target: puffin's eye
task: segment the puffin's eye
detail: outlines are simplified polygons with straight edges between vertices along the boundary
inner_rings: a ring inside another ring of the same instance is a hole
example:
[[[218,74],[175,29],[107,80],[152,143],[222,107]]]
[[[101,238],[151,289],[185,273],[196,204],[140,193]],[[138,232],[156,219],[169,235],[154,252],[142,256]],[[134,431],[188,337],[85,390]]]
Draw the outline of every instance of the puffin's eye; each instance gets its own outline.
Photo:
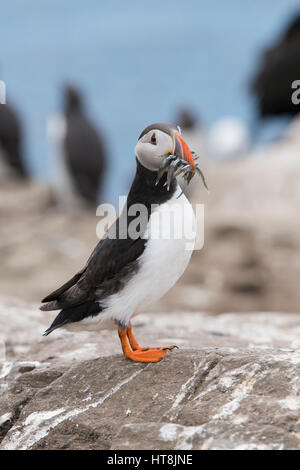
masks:
[[[156,145],[157,143],[155,133],[153,133],[151,137],[151,141],[150,139],[151,144]]]

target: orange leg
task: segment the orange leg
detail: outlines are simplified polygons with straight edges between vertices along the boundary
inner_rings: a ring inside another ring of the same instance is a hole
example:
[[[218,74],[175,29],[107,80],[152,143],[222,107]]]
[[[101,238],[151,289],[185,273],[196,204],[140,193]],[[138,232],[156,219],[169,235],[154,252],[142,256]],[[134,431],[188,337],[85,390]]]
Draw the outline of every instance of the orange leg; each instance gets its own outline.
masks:
[[[173,350],[176,346],[149,348],[144,348],[140,347],[135,338],[132,332],[131,325],[129,328],[124,330],[118,327],[118,332],[122,347],[124,356],[129,359],[133,360],[135,362],[158,362],[164,358],[167,350]]]
[[[127,331],[127,336],[131,347],[133,351],[141,349],[141,348],[135,338],[132,331],[132,327],[131,324]]]

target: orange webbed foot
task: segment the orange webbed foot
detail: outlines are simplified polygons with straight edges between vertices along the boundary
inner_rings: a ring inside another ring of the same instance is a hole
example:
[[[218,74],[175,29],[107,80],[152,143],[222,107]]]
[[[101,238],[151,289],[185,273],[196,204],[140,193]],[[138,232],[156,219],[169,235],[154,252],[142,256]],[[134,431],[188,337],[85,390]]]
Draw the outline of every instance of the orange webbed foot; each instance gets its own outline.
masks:
[[[144,350],[142,349],[138,349],[140,350],[130,351],[125,357],[135,362],[137,362],[152,363],[161,361],[165,356],[166,355],[166,351],[162,350],[154,350],[156,351],[149,349]]]
[[[178,346],[174,345],[170,346],[162,347],[139,347],[138,350],[143,351],[147,351],[151,350],[153,351],[158,350],[162,351],[163,349],[164,351],[171,350],[177,348],[178,350]]]
[[[121,341],[123,352],[125,357],[135,362],[158,362],[162,360],[165,356],[167,351],[178,347],[174,345],[173,346],[161,347],[141,347],[137,342],[133,334],[131,326],[126,330],[118,329],[119,336]],[[130,347],[128,341],[129,339]]]

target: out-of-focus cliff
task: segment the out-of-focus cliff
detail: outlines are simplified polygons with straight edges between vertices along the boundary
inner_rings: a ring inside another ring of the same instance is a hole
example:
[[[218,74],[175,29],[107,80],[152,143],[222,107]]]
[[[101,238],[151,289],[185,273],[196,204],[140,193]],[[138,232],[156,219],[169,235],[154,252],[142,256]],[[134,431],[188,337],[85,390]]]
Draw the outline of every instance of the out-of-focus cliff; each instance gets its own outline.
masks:
[[[83,265],[97,241],[96,232],[96,226],[99,220],[94,213],[82,210],[65,212],[53,205],[50,192],[46,187],[35,183],[18,183],[1,184],[0,192],[0,294],[27,300],[33,300],[37,301],[50,290],[64,281]]]
[[[284,139],[275,143],[264,150],[254,152],[241,159],[214,162],[203,158],[200,163],[206,176],[210,191],[206,192],[199,179],[194,178],[190,190],[191,201],[205,203],[205,241],[203,249],[195,252],[189,267],[179,283],[152,310],[202,310],[215,312],[260,310],[299,311],[300,251],[299,227],[300,223],[300,123],[295,121]],[[11,296],[32,301],[37,301],[81,268],[97,242],[96,229],[99,218],[94,213],[83,211],[64,212],[51,206],[49,192],[39,184],[3,184],[0,189],[0,295]]]
[[[190,266],[182,279],[181,289],[175,287],[160,303],[159,308],[171,308],[201,309],[217,312],[230,311],[273,310],[299,311],[300,297],[299,289],[300,273],[300,121],[295,121],[288,131],[284,139],[258,151],[248,154],[245,158],[215,162],[203,160],[201,165],[204,170],[210,191],[208,194],[195,177],[190,188],[190,196],[194,203],[205,203],[205,240],[203,249],[194,253]]]

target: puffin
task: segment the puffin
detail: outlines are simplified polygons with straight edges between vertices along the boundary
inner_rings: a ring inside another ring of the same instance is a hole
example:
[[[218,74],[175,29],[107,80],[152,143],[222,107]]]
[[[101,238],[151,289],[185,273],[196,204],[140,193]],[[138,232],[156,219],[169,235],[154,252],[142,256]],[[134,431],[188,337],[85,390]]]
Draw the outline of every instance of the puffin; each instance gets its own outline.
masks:
[[[64,206],[75,207],[81,206],[94,208],[97,204],[103,181],[107,162],[105,144],[102,136],[88,118],[84,109],[83,100],[80,91],[73,86],[67,85],[64,89],[64,112],[50,117],[47,123],[47,134],[55,149],[55,165],[52,185],[58,203]]]
[[[160,298],[171,288],[182,275],[189,263],[194,247],[196,235],[196,222],[193,208],[177,182],[175,170],[180,162],[193,174],[195,170],[194,156],[181,134],[180,128],[172,124],[158,123],[147,126],[141,133],[135,148],[136,164],[136,173],[127,197],[127,201],[120,215],[108,229],[92,253],[84,267],[67,282],[42,300],[41,311],[61,310],[44,334],[46,336],[58,328],[62,327],[72,331],[79,329],[93,330],[115,326],[117,330],[125,358],[137,362],[159,362],[176,346],[148,347],[141,347],[133,334],[131,319]],[[168,168],[167,161],[171,162],[169,171],[164,171]]]
[[[13,177],[24,179],[28,177],[25,169],[23,156],[22,153],[22,128],[18,116],[12,107],[8,104],[0,104],[0,178]]]

